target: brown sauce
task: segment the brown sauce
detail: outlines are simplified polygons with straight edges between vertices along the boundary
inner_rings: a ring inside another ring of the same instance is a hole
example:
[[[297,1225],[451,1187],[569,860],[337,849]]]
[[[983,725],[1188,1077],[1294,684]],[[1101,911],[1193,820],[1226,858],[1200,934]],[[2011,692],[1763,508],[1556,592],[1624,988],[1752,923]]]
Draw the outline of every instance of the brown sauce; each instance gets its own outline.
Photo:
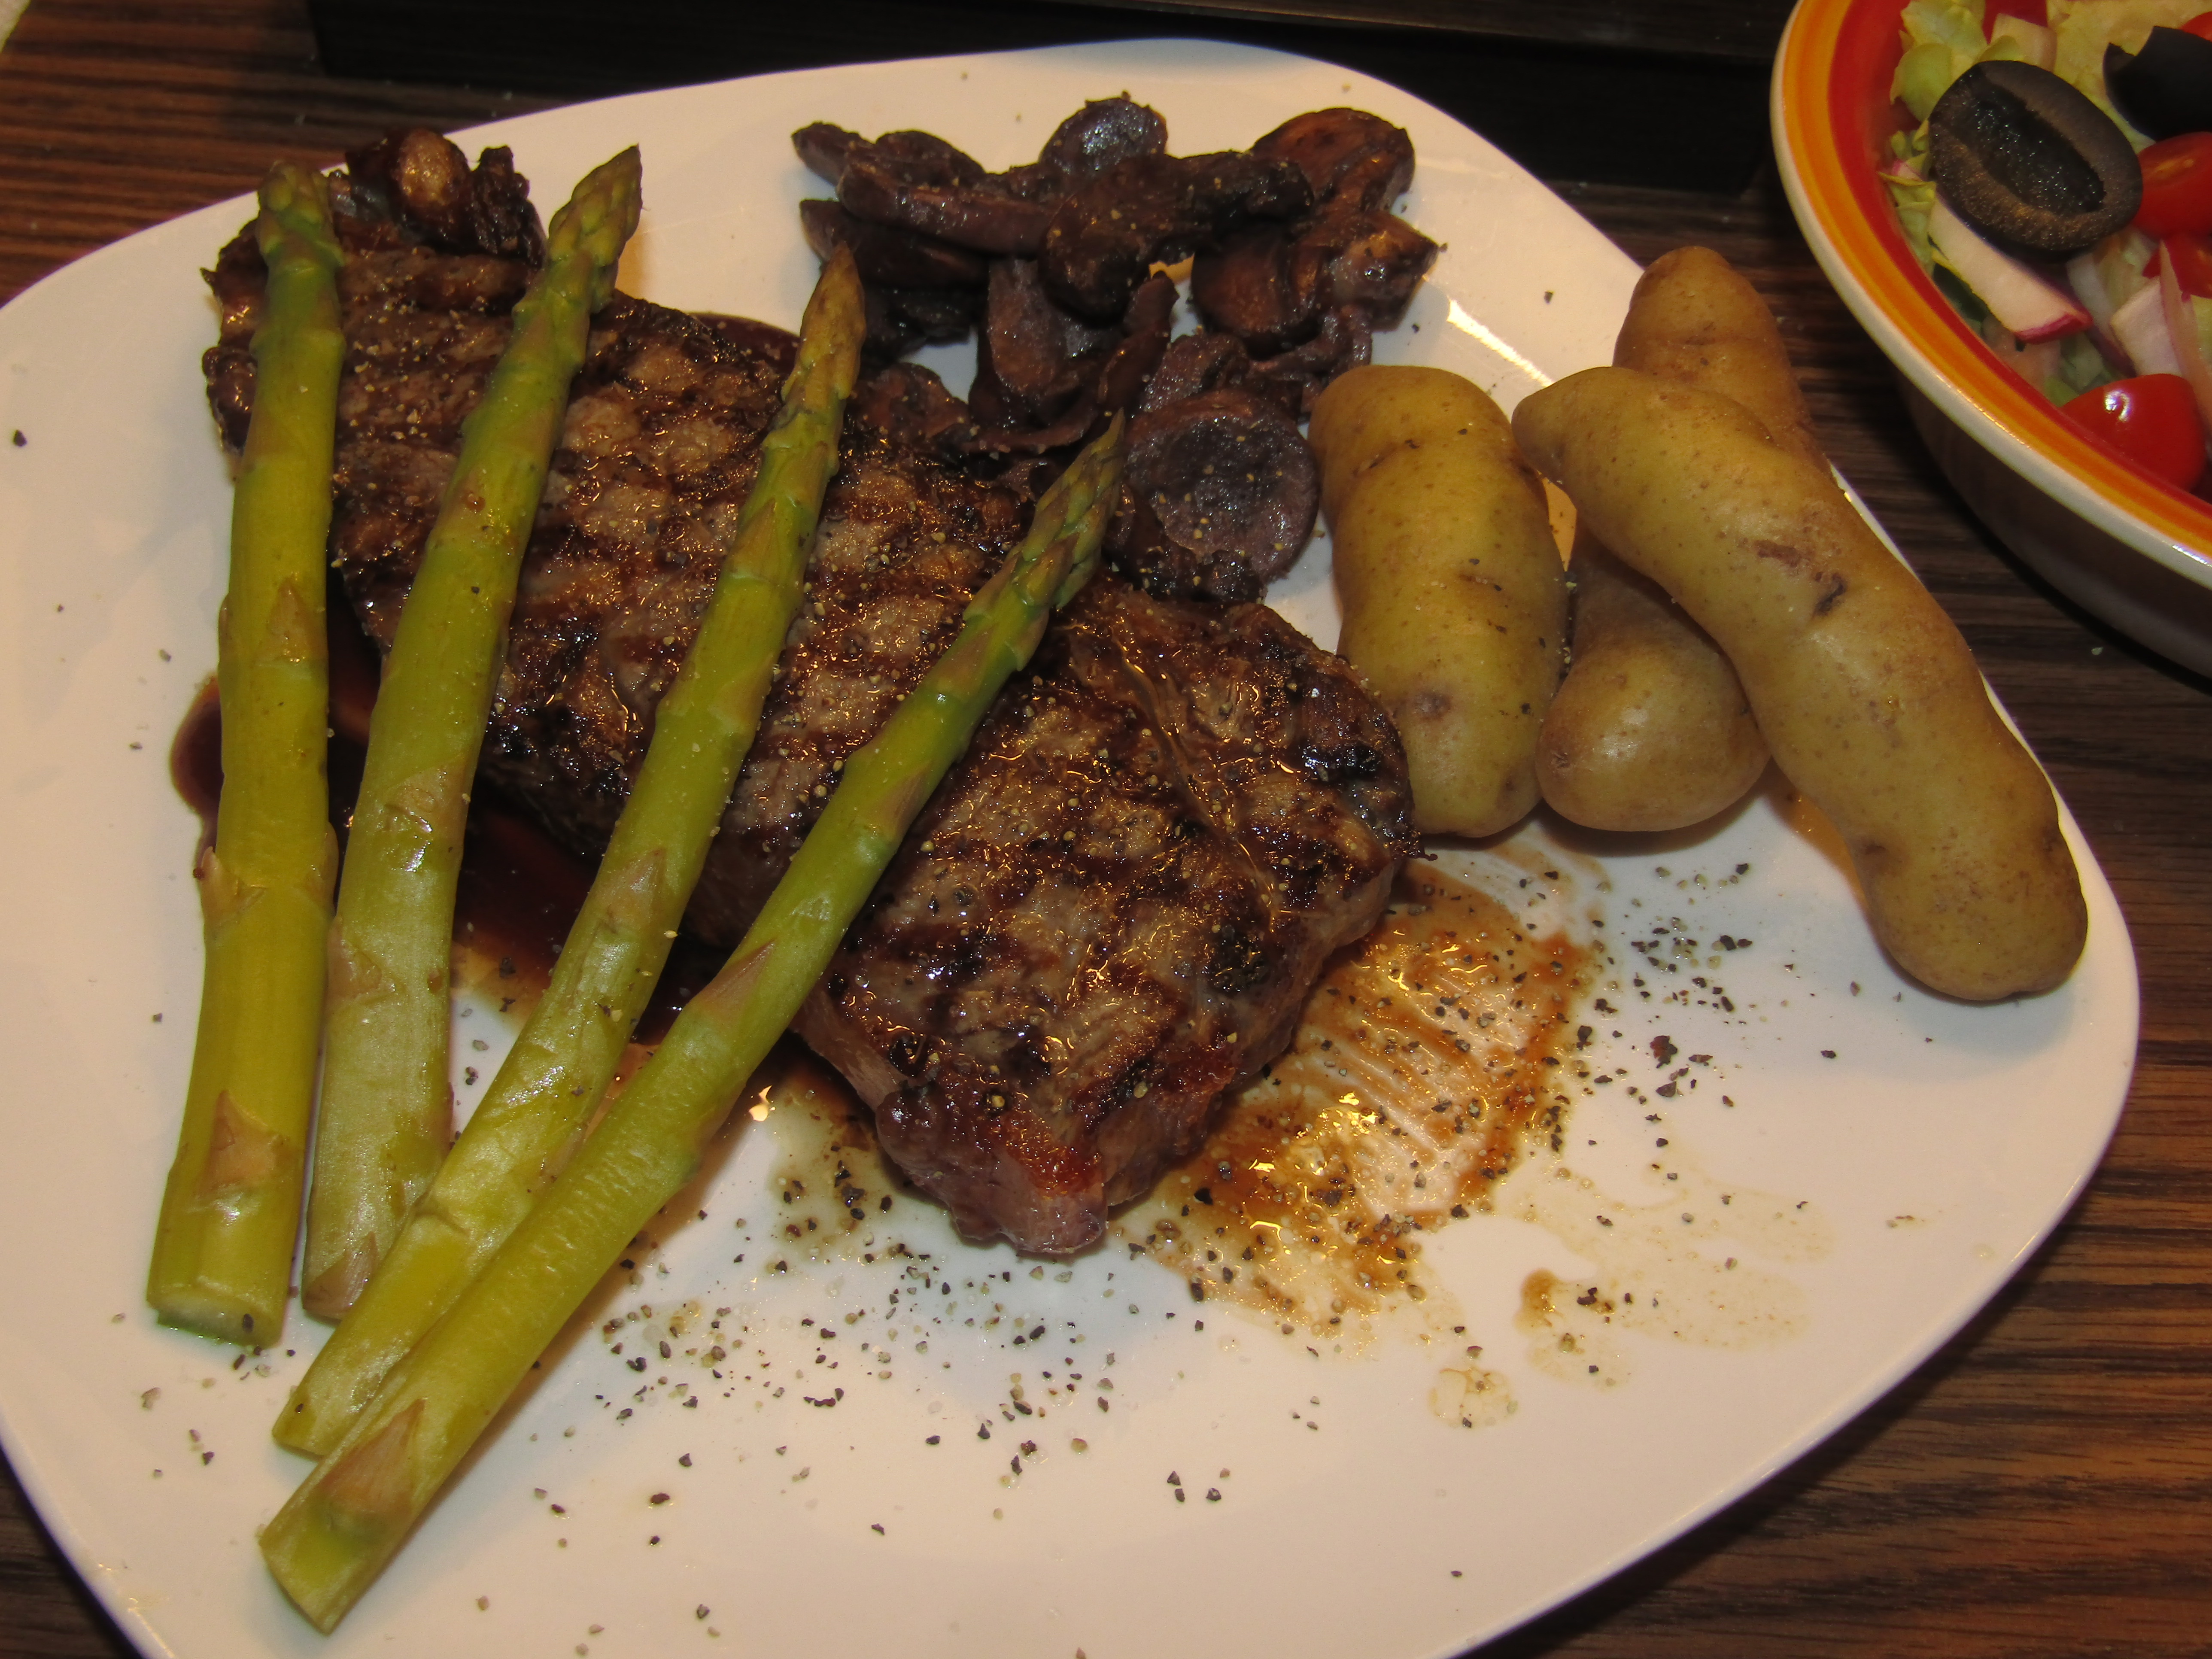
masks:
[[[1424,1240],[1452,1220],[1490,1206],[1491,1191],[1533,1141],[1557,1146],[1578,1033],[1572,1017],[1591,967],[1589,951],[1559,932],[1532,935],[1496,899],[1425,864],[1407,873],[1378,927],[1338,957],[1315,991],[1291,1047],[1234,1099],[1208,1141],[1115,1219],[1115,1234],[1185,1279],[1194,1298],[1236,1301],[1295,1328],[1341,1335],[1347,1322],[1429,1295],[1419,1272]],[[456,913],[455,981],[520,1021],[541,994],[594,872],[488,792],[471,807]],[[755,1082],[759,1104],[799,1107],[780,1169],[771,1243],[811,1255],[867,1243],[904,1186],[879,1157],[868,1115],[840,1079],[787,1041]],[[342,836],[357,793],[376,671],[374,650],[332,593],[332,818]],[[171,747],[174,784],[211,835],[221,789],[220,715],[212,684],[192,703]],[[722,951],[688,938],[680,939],[637,1033],[649,1047],[720,963]]]
[[[520,1022],[543,993],[597,867],[556,844],[535,823],[485,791],[471,804],[456,905],[454,982]],[[379,669],[376,648],[354,621],[352,609],[334,580],[329,593],[331,737],[327,759],[332,822],[343,840],[358,794]],[[222,790],[221,714],[213,680],[201,687],[171,743],[170,768],[173,787],[202,820],[202,848],[212,842]],[[657,1042],[680,1009],[720,965],[726,952],[686,936],[678,939],[637,1030],[641,1042]]]
[[[1397,1299],[1425,1300],[1419,1269],[1424,1239],[1453,1220],[1488,1207],[1491,1190],[1532,1141],[1557,1146],[1578,1033],[1573,1015],[1590,966],[1589,952],[1561,933],[1530,935],[1489,895],[1421,865],[1407,875],[1385,918],[1368,937],[1338,958],[1315,992],[1291,1048],[1236,1097],[1206,1144],[1116,1220],[1121,1237],[1187,1279],[1194,1299],[1230,1299],[1316,1333],[1334,1333]]]

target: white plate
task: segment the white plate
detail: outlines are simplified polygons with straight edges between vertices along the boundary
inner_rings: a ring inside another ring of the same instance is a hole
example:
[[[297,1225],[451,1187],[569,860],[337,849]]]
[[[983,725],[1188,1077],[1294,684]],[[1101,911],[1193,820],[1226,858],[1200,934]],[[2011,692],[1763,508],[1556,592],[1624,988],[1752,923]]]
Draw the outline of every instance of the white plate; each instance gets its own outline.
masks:
[[[1529,1165],[1498,1208],[1437,1234],[1427,1258],[1465,1334],[1407,1306],[1343,1352],[1224,1307],[1200,1334],[1180,1279],[1115,1248],[1039,1278],[1006,1250],[964,1251],[909,1202],[893,1231],[956,1286],[995,1273],[1005,1314],[1051,1321],[1064,1352],[1012,1348],[957,1289],[929,1352],[859,1363],[903,1263],[744,1248],[772,1209],[777,1135],[749,1124],[637,1288],[615,1281],[587,1318],[696,1297],[772,1350],[784,1398],[749,1384],[676,1404],[654,1332],[625,1328],[641,1378],[588,1331],[565,1348],[333,1639],[313,1636],[263,1574],[252,1535],[304,1469],[266,1439],[266,1422],[318,1333],[301,1318],[261,1365],[153,1325],[139,1288],[187,1064],[199,963],[189,860],[196,829],[165,773],[167,742],[212,659],[228,491],[197,366],[215,319],[196,274],[246,216],[240,200],[149,231],[58,273],[0,312],[0,617],[10,670],[0,681],[4,1038],[15,1080],[0,1129],[11,1195],[0,1217],[0,1410],[7,1452],[70,1557],[149,1655],[837,1652],[1204,1656],[1447,1654],[1532,1615],[1681,1531],[1833,1431],[1958,1328],[2033,1249],[2093,1170],[2124,1096],[2137,1010],[2131,951],[2110,892],[2076,837],[2093,915],[2088,955],[2068,987],[2033,1004],[1970,1010],[1902,983],[1873,947],[1838,866],[1766,796],[1701,841],[1555,847],[1533,825],[1499,854],[1453,856],[1532,914],[1607,909],[1612,951],[1653,984],[1598,988],[1624,1013],[1596,1022],[1599,1065],[1650,1085],[1655,1035],[1714,1057],[1656,1132],[1617,1085],[1577,1098],[1565,1157],[1589,1189]],[[1448,248],[1388,356],[1456,367],[1511,402],[1541,378],[1606,360],[1635,270],[1596,231],[1478,137],[1405,94],[1342,70],[1252,49],[1158,42],[807,72],[580,106],[489,127],[550,204],[586,167],[633,140],[645,147],[649,210],[625,283],[658,301],[793,321],[812,276],[792,204],[813,191],[785,136],[807,120],[938,131],[994,166],[1023,160],[1080,100],[1126,89],[1165,112],[1178,150],[1242,146],[1296,111],[1352,102],[1406,125],[1421,157],[1408,215]],[[1589,1275],[1703,1303],[1704,1343],[1606,1332],[1609,1387],[1592,1387],[1514,1322],[1531,1271]],[[1757,942],[1726,959],[1729,1012],[1626,949],[1655,915]],[[1452,1344],[1479,1343],[1518,1410],[1472,1431],[1431,1407]],[[1335,629],[1324,547],[1283,584],[1280,603],[1326,641]],[[1060,1406],[1035,1368],[1070,1362],[1117,1382],[1111,1413]],[[1759,1276],[1757,1297],[1717,1299],[1724,1254]],[[799,1321],[867,1308],[839,1350]],[[1024,1352],[1037,1418],[1000,1421]],[[836,1376],[806,1363],[817,1346],[850,1355]],[[834,1382],[848,1393],[828,1410],[801,1397]]]

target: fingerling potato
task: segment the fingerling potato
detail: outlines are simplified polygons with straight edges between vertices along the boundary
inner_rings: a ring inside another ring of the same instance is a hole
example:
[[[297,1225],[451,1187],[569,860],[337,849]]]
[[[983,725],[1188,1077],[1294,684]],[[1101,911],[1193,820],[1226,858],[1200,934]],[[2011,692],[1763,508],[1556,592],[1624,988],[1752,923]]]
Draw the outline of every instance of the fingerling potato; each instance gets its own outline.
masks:
[[[2048,990],[2067,976],[2086,939],[2086,908],[2047,780],[1997,714],[1957,629],[1909,570],[1889,553],[1823,469],[1775,443],[1762,423],[1732,398],[1620,368],[1589,369],[1523,399],[1512,423],[1525,453],[1574,498],[1583,521],[1627,562],[1665,587],[1729,654],[1782,770],[1834,823],[1850,851],[1878,939],[1900,966],[1934,990],[1978,1002]]]
[[[1616,343],[1613,363],[1679,384],[1695,386],[1731,398],[1757,417],[1777,443],[1823,470],[1827,466],[1774,318],[1755,290],[1721,255],[1707,248],[1686,246],[1660,256],[1639,278]]]
[[[1732,665],[1710,637],[1657,586],[1624,566],[1587,529],[1578,533],[1569,574],[1574,594],[1570,669],[1547,717],[1539,748],[1539,776],[1545,799],[1571,821],[1607,830],[1660,830],[1687,827],[1726,809],[1749,790],[1765,767],[1768,752]],[[1615,364],[1724,394],[1745,404],[1783,446],[1825,467],[1774,319],[1751,286],[1716,252],[1691,246],[1662,255],[1639,278],[1613,354]]]
[[[1541,726],[1537,775],[1544,800],[1572,822],[1609,831],[1668,830],[1700,823],[1733,805],[1753,786],[1765,767],[1769,754],[1735,672],[1718,647],[1659,586],[1627,567],[1579,523],[1568,574],[1573,592],[1571,665]]]
[[[1416,830],[1480,836],[1510,829],[1536,804],[1536,738],[1564,665],[1566,585],[1540,479],[1516,451],[1506,417],[1477,386],[1447,370],[1405,367],[1361,367],[1340,376],[1318,399],[1310,421],[1344,619],[1339,647],[1395,722],[1407,754]]]

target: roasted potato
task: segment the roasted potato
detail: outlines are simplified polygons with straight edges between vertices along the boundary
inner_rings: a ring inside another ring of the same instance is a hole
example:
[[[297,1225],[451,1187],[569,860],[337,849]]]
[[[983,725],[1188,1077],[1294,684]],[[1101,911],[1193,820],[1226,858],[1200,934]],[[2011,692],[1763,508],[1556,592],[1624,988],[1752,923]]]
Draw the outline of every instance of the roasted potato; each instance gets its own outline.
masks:
[[[1775,442],[1765,426],[1735,399],[1620,368],[1587,370],[1523,399],[1512,422],[1524,453],[1574,498],[1583,522],[1630,565],[1662,585],[1728,653],[1784,773],[1836,825],[1850,851],[1877,937],[1899,964],[1933,990],[1980,1002],[2045,990],[2066,977],[2085,942],[2087,911],[2048,781],[1996,711],[1962,639],[1941,607],[1869,529],[1823,468]]]
[[[1686,246],[1655,259],[1638,283],[1616,343],[1613,363],[1676,383],[1694,386],[1734,398],[1759,420],[1778,444],[1825,471],[1827,463],[1811,427],[1810,419],[1773,317],[1748,283],[1718,253],[1703,247]]]
[[[1571,665],[1540,729],[1536,769],[1543,799],[1570,821],[1609,830],[1667,830],[1701,823],[1734,804],[1753,786],[1765,767],[1769,753],[1735,671],[1717,646],[1660,587],[1623,564],[1585,526],[1578,526],[1569,573],[1573,595]]]
[[[1339,647],[1395,721],[1407,755],[1417,830],[1482,836],[1510,828],[1536,804],[1536,737],[1562,672],[1566,613],[1565,580],[1540,480],[1516,449],[1508,422],[1490,398],[1464,378],[1434,368],[1364,367],[1343,374],[1320,397],[1310,420],[1344,618]]]
[[[1597,829],[1668,830],[1700,822],[1737,801],[1763,771],[1768,753],[1733,668],[1716,645],[1658,586],[1623,565],[1586,529],[1578,533],[1569,574],[1574,591],[1571,666],[1546,719],[1539,747],[1539,778],[1546,800],[1571,820]],[[1639,279],[1615,348],[1614,364],[1724,394],[1746,405],[1783,446],[1825,467],[1774,319],[1750,286],[1718,253],[1692,246],[1661,256]]]

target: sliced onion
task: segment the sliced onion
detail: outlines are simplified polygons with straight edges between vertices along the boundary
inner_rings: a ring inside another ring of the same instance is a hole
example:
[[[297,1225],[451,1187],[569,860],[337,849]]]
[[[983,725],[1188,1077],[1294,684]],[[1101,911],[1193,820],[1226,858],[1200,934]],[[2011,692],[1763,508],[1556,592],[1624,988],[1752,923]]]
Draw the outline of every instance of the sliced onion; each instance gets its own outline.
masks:
[[[2191,300],[2181,289],[2176,272],[2177,260],[2168,252],[2160,258],[2158,286],[2166,329],[2182,374],[2191,386],[2202,421],[2212,431],[2212,368],[2207,366],[2200,344]]]
[[[2109,333],[2114,307],[2093,250],[2081,254],[2067,262],[2065,270],[2074,293],[2088,312],[2095,328]]]
[[[2124,367],[2130,355],[2122,347],[2112,325],[2115,307],[2094,250],[2068,262],[2065,270],[2071,289],[2092,318],[2091,333],[2099,350],[2111,362]]]
[[[2136,374],[2184,373],[2178,350],[2170,335],[2160,289],[2154,282],[2146,285],[2113,312],[2112,330]]]

